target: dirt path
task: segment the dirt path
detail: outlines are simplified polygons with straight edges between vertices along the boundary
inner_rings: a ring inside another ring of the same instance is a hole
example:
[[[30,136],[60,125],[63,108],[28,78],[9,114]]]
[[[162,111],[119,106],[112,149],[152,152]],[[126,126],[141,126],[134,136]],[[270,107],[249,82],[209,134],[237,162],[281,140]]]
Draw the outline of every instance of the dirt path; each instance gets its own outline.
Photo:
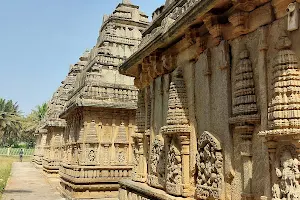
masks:
[[[41,171],[35,168],[32,163],[26,162],[21,163],[19,162],[15,162],[12,167],[12,171],[4,192],[2,200],[63,200],[59,193],[50,185],[46,178]]]

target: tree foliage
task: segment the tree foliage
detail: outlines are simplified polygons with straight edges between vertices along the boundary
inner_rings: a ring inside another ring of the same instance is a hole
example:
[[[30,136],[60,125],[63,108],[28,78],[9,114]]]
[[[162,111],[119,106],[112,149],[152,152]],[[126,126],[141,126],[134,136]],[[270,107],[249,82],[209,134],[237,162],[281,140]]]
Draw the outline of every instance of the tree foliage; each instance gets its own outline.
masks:
[[[2,98],[0,98],[0,139],[2,143],[7,140],[11,138],[16,138],[20,136],[21,122],[20,124],[21,117],[21,113],[18,105],[15,101],[15,103],[11,100],[6,100]]]
[[[21,112],[17,103],[10,100],[6,100],[0,97],[0,141],[1,145],[10,145],[15,144],[19,142],[25,142],[28,144],[33,144],[35,139],[34,134],[40,122],[44,117],[46,113],[47,109],[47,104],[45,103],[38,105],[28,116],[23,116]]]

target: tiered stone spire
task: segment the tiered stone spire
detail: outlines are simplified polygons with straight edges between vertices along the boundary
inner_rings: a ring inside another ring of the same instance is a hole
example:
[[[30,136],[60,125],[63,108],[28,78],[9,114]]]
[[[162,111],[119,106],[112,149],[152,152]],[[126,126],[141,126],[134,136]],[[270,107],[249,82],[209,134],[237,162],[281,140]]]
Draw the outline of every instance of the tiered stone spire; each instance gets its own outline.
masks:
[[[167,126],[163,127],[164,132],[169,134],[188,131],[189,133],[189,121],[188,102],[187,98],[185,85],[181,69],[178,69],[175,73],[173,77],[172,81],[170,85],[169,95],[168,106],[167,122]]]
[[[116,138],[114,143],[117,144],[115,143],[120,144],[128,144],[128,140],[126,132],[126,128],[124,124],[125,123],[121,123],[120,128],[119,126],[119,131]]]
[[[298,61],[297,57],[294,52],[290,49],[292,44],[290,40],[284,31],[280,37],[277,45],[278,53],[274,60],[273,75],[272,83],[273,89],[272,99],[268,109],[269,117],[269,128],[272,129],[300,129],[300,74]]]
[[[250,117],[248,116],[251,115],[256,115],[258,111],[256,103],[255,87],[254,83],[252,66],[251,62],[249,58],[249,51],[247,50],[245,45],[243,45],[240,50],[239,58],[240,60],[236,70],[235,71],[235,78],[233,106],[233,116],[236,117],[241,116],[239,117],[245,116],[245,119]]]

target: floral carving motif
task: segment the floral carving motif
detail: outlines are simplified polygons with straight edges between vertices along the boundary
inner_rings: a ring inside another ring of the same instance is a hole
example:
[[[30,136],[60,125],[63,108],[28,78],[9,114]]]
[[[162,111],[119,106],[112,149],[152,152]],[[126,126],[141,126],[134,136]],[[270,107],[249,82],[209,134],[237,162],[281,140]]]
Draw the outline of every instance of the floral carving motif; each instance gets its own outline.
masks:
[[[223,157],[220,144],[217,139],[208,132],[204,132],[200,138],[198,145],[197,164],[197,168],[198,172],[196,190],[196,195],[198,199],[207,199],[212,198],[217,199],[221,199],[222,194],[223,182],[224,179],[223,174]]]

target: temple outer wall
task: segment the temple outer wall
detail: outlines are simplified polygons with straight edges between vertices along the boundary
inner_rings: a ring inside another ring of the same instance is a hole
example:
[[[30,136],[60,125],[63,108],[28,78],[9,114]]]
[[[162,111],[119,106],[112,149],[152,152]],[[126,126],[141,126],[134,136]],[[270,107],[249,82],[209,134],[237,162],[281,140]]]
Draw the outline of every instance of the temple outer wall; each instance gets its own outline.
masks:
[[[207,51],[202,52],[196,60],[191,61],[187,58],[197,50],[196,45],[192,46],[176,55],[175,67],[182,69],[188,101],[190,124],[195,131],[195,136],[198,140],[206,130],[210,133],[221,143],[224,165],[224,185],[220,199],[252,199],[256,200],[270,198],[275,195],[271,179],[275,180],[271,170],[274,166],[274,160],[269,160],[268,151],[265,138],[261,136],[261,131],[268,130],[268,105],[272,98],[272,75],[275,62],[274,58],[278,52],[278,43],[285,32],[287,38],[291,40],[291,49],[299,58],[300,54],[300,48],[298,48],[300,29],[287,33],[287,17],[283,17],[250,33],[228,41],[223,40],[216,46],[210,46]],[[233,92],[236,76],[235,71],[240,61],[241,45],[244,45],[249,55],[248,59],[251,63],[255,88],[256,103],[261,120],[255,125],[250,149],[245,150],[243,138],[236,134],[233,125],[229,123],[231,117],[234,98]],[[170,82],[173,73],[165,74],[150,81],[150,86],[140,90],[146,93],[149,87],[153,94],[151,100],[155,106],[150,108],[152,112],[151,124],[150,145],[148,149],[152,149],[155,136],[159,135],[159,128],[165,125],[166,113],[168,102],[168,90],[161,92]],[[159,189],[149,186],[148,180],[142,181],[120,181],[121,186],[119,193],[119,200],[140,199],[186,199],[165,193],[166,188]],[[194,156],[197,145],[191,139],[190,146],[190,168],[192,173],[196,174],[196,160]],[[195,190],[197,179],[196,181],[191,173],[190,181],[192,193],[190,199],[200,199]],[[243,157],[251,158],[251,168],[245,168]],[[148,168],[144,170],[148,174],[152,163],[145,152]],[[252,180],[244,183],[246,176]],[[242,154],[246,151],[250,152],[249,156]],[[146,98],[145,105],[150,102]],[[158,118],[157,113],[163,113]],[[194,136],[191,130],[191,138]]]

